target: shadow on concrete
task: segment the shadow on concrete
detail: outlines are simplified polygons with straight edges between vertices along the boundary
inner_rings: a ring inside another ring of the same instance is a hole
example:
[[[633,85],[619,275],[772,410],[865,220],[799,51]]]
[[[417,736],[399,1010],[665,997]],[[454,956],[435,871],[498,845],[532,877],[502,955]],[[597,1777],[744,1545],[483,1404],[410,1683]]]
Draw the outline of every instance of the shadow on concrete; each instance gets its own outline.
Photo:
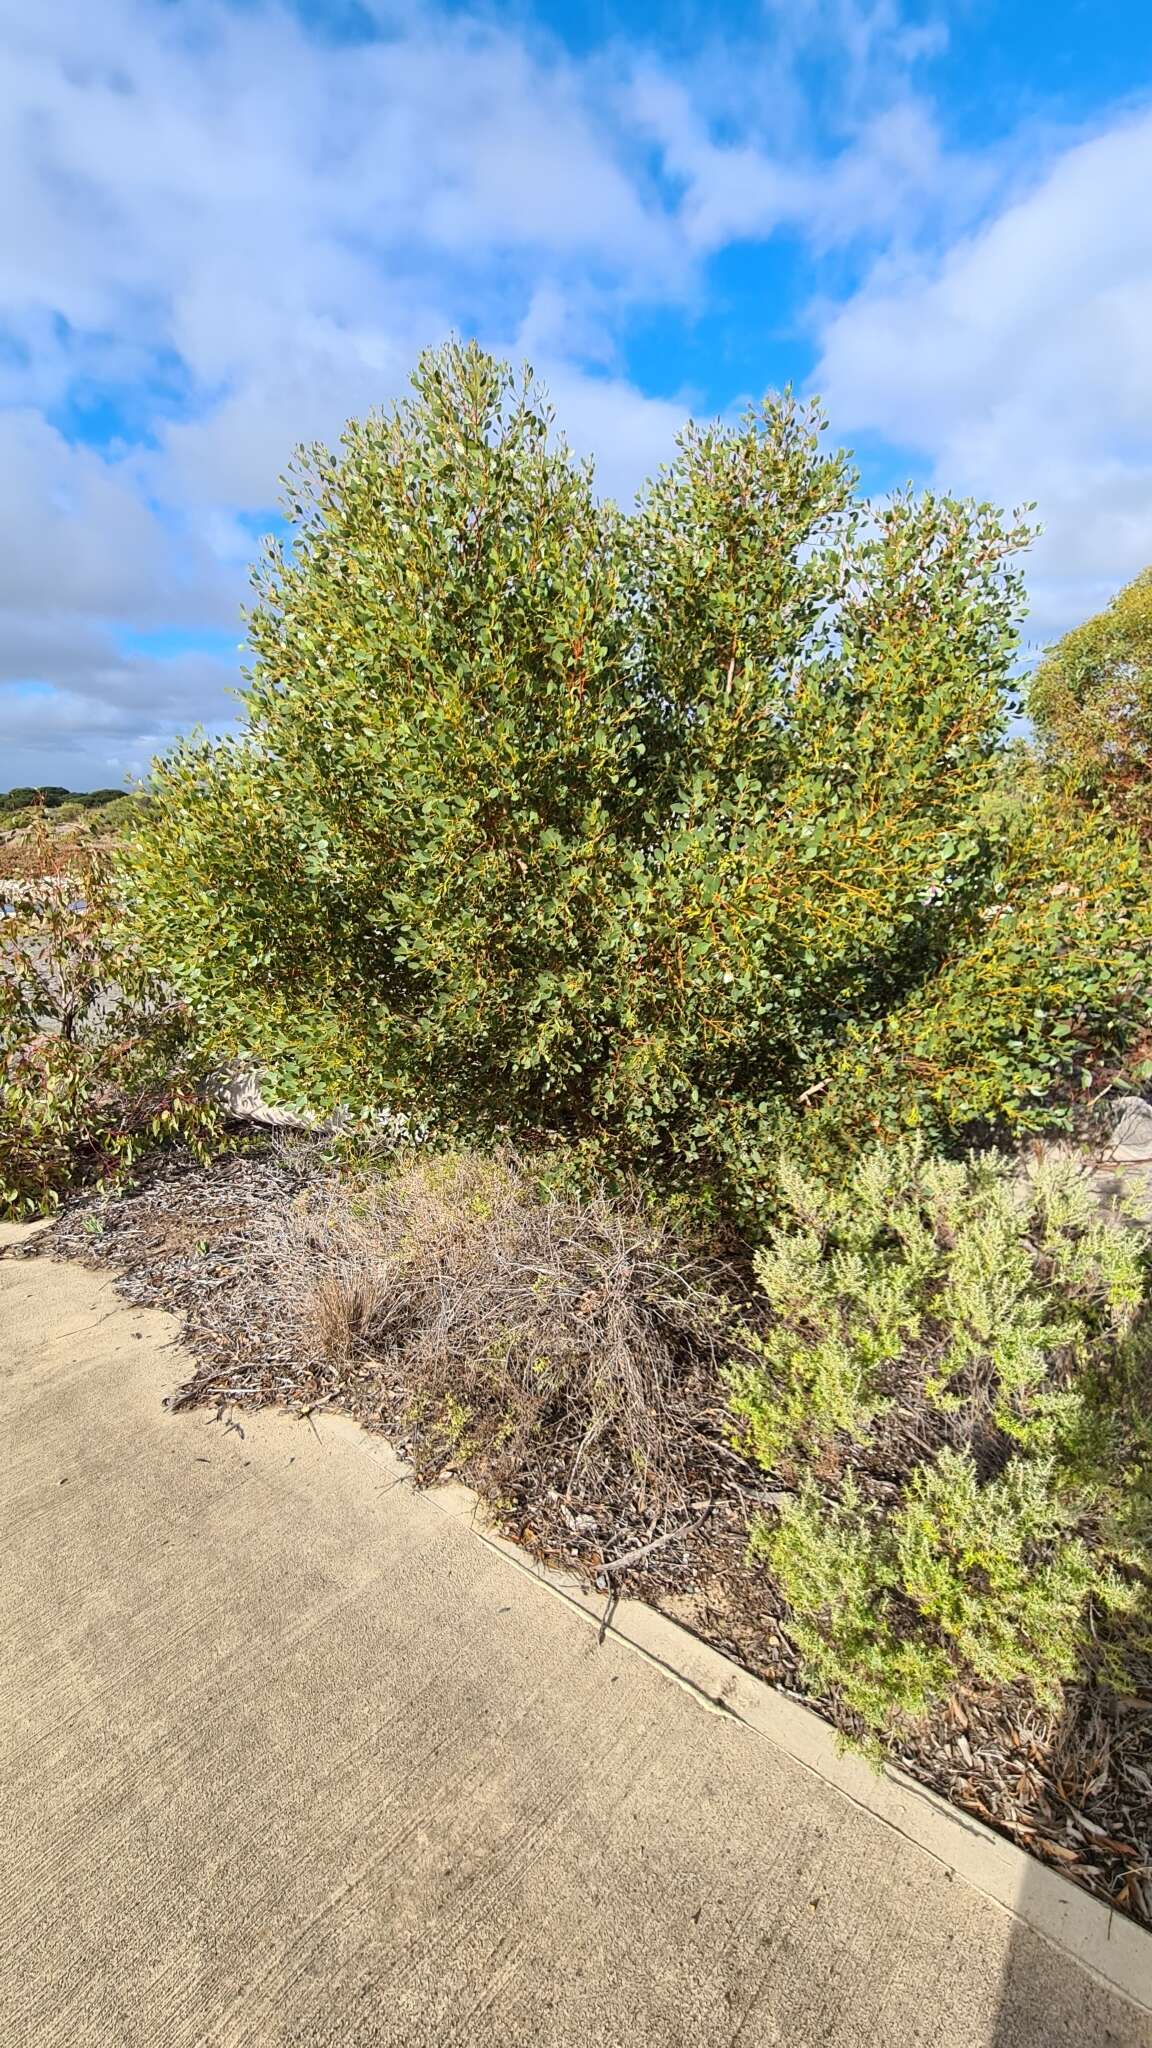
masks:
[[[1089,1973],[1085,1966],[1051,1944],[1031,1926],[1019,1922],[1013,1935],[1002,1981],[999,2006],[988,2048],[1152,2048],[1152,2008],[1142,2007]],[[1049,1902],[1044,1883],[1047,1873],[1038,1865],[1023,1878],[1017,1904],[1019,1912],[1038,1919]],[[1152,1938],[1148,1940],[1147,2000],[1152,2002]],[[1140,1959],[1127,1973],[1133,1992],[1138,1995]],[[1101,1959],[1108,1966],[1108,1917],[1102,1914],[1104,1952]],[[1112,1934],[1126,1950],[1132,1945],[1126,1942],[1113,1917]]]

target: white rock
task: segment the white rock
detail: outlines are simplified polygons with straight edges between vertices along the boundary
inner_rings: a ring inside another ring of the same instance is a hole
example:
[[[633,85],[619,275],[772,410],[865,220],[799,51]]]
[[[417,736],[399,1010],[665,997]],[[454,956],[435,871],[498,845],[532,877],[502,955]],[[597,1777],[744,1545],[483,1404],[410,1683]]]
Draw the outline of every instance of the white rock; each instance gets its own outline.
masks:
[[[249,1069],[237,1069],[222,1078],[218,1085],[218,1099],[228,1115],[273,1128],[304,1131],[323,1129],[316,1119],[302,1117],[286,1109],[266,1102],[261,1094],[259,1075]]]
[[[1119,1163],[1152,1160],[1152,1105],[1139,1097],[1120,1099],[1116,1105],[1116,1118],[1106,1156],[1107,1160]]]

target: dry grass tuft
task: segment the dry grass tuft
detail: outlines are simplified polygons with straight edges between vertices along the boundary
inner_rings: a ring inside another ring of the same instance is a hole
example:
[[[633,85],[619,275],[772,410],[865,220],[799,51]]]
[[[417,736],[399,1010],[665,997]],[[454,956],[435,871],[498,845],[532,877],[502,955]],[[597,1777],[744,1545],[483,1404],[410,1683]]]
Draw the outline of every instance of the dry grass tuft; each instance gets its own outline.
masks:
[[[353,1356],[359,1344],[368,1339],[385,1307],[386,1291],[382,1280],[370,1272],[361,1272],[350,1267],[321,1274],[312,1287],[308,1298],[306,1322],[312,1345],[328,1364],[343,1364]]]
[[[370,1359],[390,1386],[399,1382],[419,1464],[427,1471],[476,1461],[514,1486],[517,1474],[564,1451],[563,1493],[589,1481],[589,1460],[628,1479],[640,1507],[669,1506],[688,1497],[702,1433],[714,1444],[724,1401],[718,1363],[730,1344],[732,1312],[722,1268],[689,1246],[670,1223],[637,1198],[577,1197],[548,1188],[523,1160],[507,1155],[420,1156],[377,1185],[329,1181],[276,1219],[272,1264],[285,1299],[313,1351],[335,1366]]]

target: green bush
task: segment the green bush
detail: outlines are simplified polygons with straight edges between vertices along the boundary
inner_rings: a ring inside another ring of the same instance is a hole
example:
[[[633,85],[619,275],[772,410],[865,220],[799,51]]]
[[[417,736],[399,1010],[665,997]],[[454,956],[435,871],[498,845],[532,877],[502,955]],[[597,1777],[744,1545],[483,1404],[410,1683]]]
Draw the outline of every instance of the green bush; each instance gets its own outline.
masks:
[[[1152,832],[1152,573],[1150,567],[1119,592],[1106,610],[1072,630],[1047,654],[1034,673],[1029,692],[1029,709],[1050,775],[1082,797],[1105,801],[1117,812],[1130,818],[1145,837]]]
[[[819,411],[786,397],[753,410],[737,428],[687,429],[674,459],[627,516],[595,499],[590,475],[552,435],[543,395],[470,346],[423,359],[410,402],[348,428],[339,453],[308,450],[289,479],[290,553],[269,545],[248,627],[254,659],[241,740],[184,745],[155,771],[156,808],[132,851],[137,923],[160,972],[183,992],[225,1053],[250,1057],[289,1106],[390,1106],[468,1141],[558,1132],[616,1169],[638,1167],[752,1217],[771,1202],[770,1170],[791,1112],[874,1058],[886,1078],[879,1120],[897,1123],[921,1090],[907,1057],[944,977],[952,977],[965,1031],[948,1050],[962,1070],[936,1104],[942,1126],[1001,1119],[1038,1085],[1061,1087],[1096,1054],[1037,1024],[1053,1056],[1002,1064],[1002,1023],[980,988],[999,986],[1001,956],[982,963],[1016,829],[994,807],[1021,588],[1011,559],[1026,535],[984,507],[902,495],[878,511],[860,501],[846,457],[822,447]],[[1084,1009],[1086,1039],[1101,1028],[1101,1003],[1080,1001],[1099,964],[1065,918],[1057,1025]],[[1115,904],[1123,945],[1142,960],[1144,903]],[[1019,917],[1043,923],[1056,880],[1024,881]]]
[[[1147,1032],[1152,971],[1148,941],[1152,926],[1152,880],[1137,838],[1091,810],[1052,802],[1050,790],[1039,784],[1002,820],[987,878],[986,899],[969,919],[957,921],[954,947],[938,967],[876,1018],[852,1019],[830,1056],[824,1084],[806,1121],[805,1144],[813,1159],[835,1157],[848,1137],[853,1145],[916,1128],[945,1146],[954,1135],[1009,1138],[1081,1124],[1087,1102],[1103,1092]],[[1136,1056],[1135,1086],[1148,1077]]]
[[[1051,1704],[1092,1639],[1093,1615],[1132,1613],[1147,1595],[1152,1557],[1152,1414],[1148,1411],[1143,1236],[1100,1216],[1090,1181],[1071,1155],[1050,1154],[1027,1176],[991,1154],[965,1162],[939,1160],[911,1141],[870,1151],[839,1184],[782,1169],[783,1215],[755,1259],[770,1319],[749,1341],[755,1356],[732,1372],[732,1401],[742,1445],[779,1479],[786,1497],[776,1516],[758,1521],[751,1541],[790,1607],[790,1627],[814,1691],[833,1692],[870,1730],[892,1730],[903,1717],[918,1717],[961,1681],[1026,1685]]]
[[[222,1122],[206,1091],[207,1063],[195,1040],[186,1007],[158,986],[125,933],[109,866],[91,851],[75,849],[70,876],[42,873],[15,887],[0,921],[0,1216],[21,1217],[52,1209],[65,1191],[80,1184],[114,1184],[144,1154],[178,1142],[205,1158]]]
[[[146,818],[152,800],[145,794],[119,792],[94,806],[90,799],[87,807],[92,814],[89,822],[92,834],[101,839],[130,832]]]

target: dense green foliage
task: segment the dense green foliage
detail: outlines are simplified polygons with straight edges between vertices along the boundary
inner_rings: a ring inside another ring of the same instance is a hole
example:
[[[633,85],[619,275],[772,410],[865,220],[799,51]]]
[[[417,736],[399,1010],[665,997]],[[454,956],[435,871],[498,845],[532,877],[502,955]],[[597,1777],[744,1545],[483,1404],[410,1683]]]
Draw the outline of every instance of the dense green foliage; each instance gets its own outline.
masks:
[[[122,792],[95,807],[90,804],[85,807],[93,813],[91,821],[92,829],[97,836],[104,837],[126,833],[142,822],[151,806],[153,800],[141,790],[128,793]]]
[[[1148,869],[1137,839],[1092,810],[1055,803],[1050,788],[1035,783],[992,837],[984,900],[971,922],[958,924],[953,949],[880,1018],[851,1021],[829,1063],[827,1080],[804,1134],[815,1157],[840,1147],[846,1130],[881,1136],[915,1127],[944,1144],[955,1133],[1011,1138],[1076,1122],[1084,1105],[1125,1069],[1129,1086],[1143,1086],[1150,1070],[1145,1047],[1149,1010],[1149,933],[1152,928]]]
[[[1037,816],[998,818],[993,802],[1021,589],[1011,559],[1026,536],[988,508],[904,495],[878,511],[859,501],[846,457],[824,449],[816,408],[770,400],[735,428],[687,429],[674,458],[627,516],[595,500],[590,475],[553,437],[543,397],[473,347],[425,357],[408,404],[348,428],[340,452],[307,451],[289,481],[292,552],[269,546],[249,624],[254,660],[243,740],[183,746],[156,770],[157,809],[131,855],[137,920],[158,967],[189,999],[223,1051],[253,1057],[285,1100],[402,1108],[455,1134],[562,1132],[620,1167],[635,1163],[745,1214],[768,1202],[782,1124],[806,1104],[815,1137],[864,1106],[878,1130],[919,1120],[953,1133],[984,1123],[1038,1124],[1127,1029],[1146,992],[1147,894],[1113,843],[1067,844]]]
[[[1035,673],[1029,695],[1029,708],[1048,766],[1054,777],[1085,797],[1105,800],[1117,811],[1130,817],[1146,837],[1152,826],[1152,570],[1147,569],[1120,592],[1104,611],[1069,632],[1048,654]]]
[[[812,1684],[880,1736],[966,1683],[1026,1686],[1050,1701],[1090,1648],[1097,1669],[1137,1633],[1152,1574],[1152,1451],[1142,1239],[1103,1219],[1071,1160],[1052,1155],[1030,1175],[966,1147],[1070,1123],[1118,1077],[1146,1079],[1152,927],[1145,802],[1152,667],[1152,572],[1048,656],[1031,689],[1040,750],[1008,742],[1024,530],[984,507],[924,494],[868,506],[814,406],[769,399],[735,427],[691,429],[630,513],[604,503],[552,427],[542,393],[469,345],[423,358],[406,404],[348,427],[339,451],[305,450],[288,480],[292,547],[270,543],[257,576],[243,737],[182,745],[156,767],[151,796],[16,790],[0,803],[14,888],[0,943],[0,1213],[32,1213],[77,1184],[113,1180],[160,1142],[213,1143],[210,1067],[238,1057],[288,1106],[387,1113],[479,1151],[417,1160],[376,1196],[299,1221],[287,1253],[309,1275],[312,1337],[332,1360],[370,1341],[411,1370],[412,1413],[451,1456],[479,1447],[519,1497],[573,1429],[569,1474],[594,1444],[651,1500],[695,1500],[685,1443],[715,1430],[723,1356],[736,1433],[782,1503],[751,1530]],[[733,1343],[734,1304],[694,1281],[660,1203],[620,1189],[636,1170],[751,1236],[762,1299]],[[535,1162],[548,1138],[550,1186],[496,1148],[510,1134]],[[126,836],[114,867],[91,850],[115,831]]]
[[[920,1715],[960,1679],[1026,1684],[1051,1701],[1089,1643],[1091,1614],[1134,1614],[1152,1587],[1152,1420],[1148,1408],[1142,1236],[1100,1216],[1091,1185],[1072,1155],[1048,1155],[1027,1178],[991,1154],[965,1163],[934,1159],[908,1141],[869,1152],[839,1185],[784,1168],[780,1219],[755,1259],[770,1314],[763,1334],[748,1337],[756,1356],[733,1375],[732,1399],[744,1446],[791,1491],[776,1517],[753,1529],[753,1552],[765,1560],[791,1611],[790,1626],[815,1689],[834,1692],[874,1730]]]
[[[218,1132],[220,1118],[205,1091],[206,1065],[193,1037],[186,1008],[158,987],[124,932],[107,864],[88,851],[66,878],[44,873],[16,886],[0,914],[0,1216],[32,1215],[54,1207],[64,1192],[81,1184],[114,1184],[143,1155],[178,1141],[202,1156]]]

